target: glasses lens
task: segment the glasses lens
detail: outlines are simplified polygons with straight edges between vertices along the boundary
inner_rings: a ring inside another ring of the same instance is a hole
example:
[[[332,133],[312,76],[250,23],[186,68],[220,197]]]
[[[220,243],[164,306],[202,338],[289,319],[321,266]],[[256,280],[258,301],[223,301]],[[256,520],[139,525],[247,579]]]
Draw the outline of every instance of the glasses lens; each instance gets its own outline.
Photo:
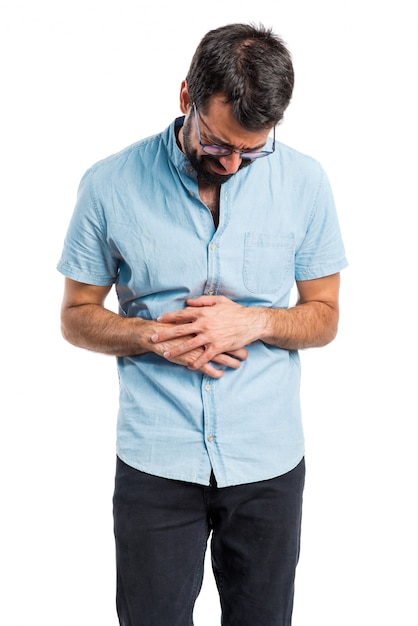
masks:
[[[209,145],[205,144],[203,147],[204,152],[210,155],[215,156],[226,156],[232,154],[233,150],[231,150],[225,147],[214,145]],[[267,151],[250,151],[248,152],[243,152],[239,153],[241,158],[245,160],[252,160],[269,155],[271,153]]]
[[[271,152],[263,151],[256,151],[252,152],[248,152],[242,153],[240,155],[242,159],[252,160],[263,157],[267,156]]]
[[[205,144],[202,149],[207,153],[211,155],[218,156],[223,156],[231,154],[231,150],[225,147],[216,145],[209,145]]]

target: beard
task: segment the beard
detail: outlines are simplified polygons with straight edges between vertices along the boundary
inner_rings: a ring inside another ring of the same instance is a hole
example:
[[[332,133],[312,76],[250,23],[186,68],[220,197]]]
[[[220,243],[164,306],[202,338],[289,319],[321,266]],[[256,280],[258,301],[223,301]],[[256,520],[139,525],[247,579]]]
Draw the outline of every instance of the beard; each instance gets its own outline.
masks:
[[[198,177],[202,181],[210,185],[221,185],[227,181],[236,173],[222,175],[215,172],[210,168],[210,163],[214,163],[218,168],[222,169],[223,167],[219,160],[215,157],[210,155],[199,155],[197,149],[192,149],[191,140],[192,116],[190,115],[185,121],[183,127],[183,137],[184,151],[186,156],[190,162]],[[242,159],[241,163],[237,171],[249,166],[253,161]]]

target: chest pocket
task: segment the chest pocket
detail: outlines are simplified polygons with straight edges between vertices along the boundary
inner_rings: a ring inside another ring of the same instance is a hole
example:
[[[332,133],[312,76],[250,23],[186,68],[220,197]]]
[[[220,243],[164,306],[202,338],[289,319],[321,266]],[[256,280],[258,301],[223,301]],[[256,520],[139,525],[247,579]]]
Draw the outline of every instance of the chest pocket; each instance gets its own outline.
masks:
[[[252,293],[274,293],[280,290],[289,279],[293,280],[294,254],[294,234],[268,234],[247,232],[245,235],[244,252],[243,281],[246,288]]]

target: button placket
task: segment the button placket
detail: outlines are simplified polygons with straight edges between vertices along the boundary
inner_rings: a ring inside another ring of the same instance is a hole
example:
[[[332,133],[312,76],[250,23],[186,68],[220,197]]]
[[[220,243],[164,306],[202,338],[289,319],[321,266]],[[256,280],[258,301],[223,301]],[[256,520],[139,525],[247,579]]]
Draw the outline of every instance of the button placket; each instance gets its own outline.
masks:
[[[219,262],[218,264],[217,254],[218,246],[216,242],[213,241],[209,243],[208,250],[208,278],[207,287],[205,291],[205,295],[215,295],[216,291],[215,287],[213,286],[213,282],[216,278],[219,270],[218,268]],[[213,277],[211,281],[209,277]]]
[[[214,427],[214,417],[215,415],[213,403],[213,394],[214,386],[215,382],[211,379],[210,380],[206,379],[203,383],[203,389],[204,393],[203,396],[204,418],[204,426],[205,438],[208,444],[213,444],[215,440]]]

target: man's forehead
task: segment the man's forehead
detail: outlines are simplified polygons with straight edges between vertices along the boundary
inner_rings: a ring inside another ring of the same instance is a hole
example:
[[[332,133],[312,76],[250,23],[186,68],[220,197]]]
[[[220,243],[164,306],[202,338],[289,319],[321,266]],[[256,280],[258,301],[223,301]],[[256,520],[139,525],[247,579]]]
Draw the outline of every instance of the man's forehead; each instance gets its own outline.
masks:
[[[227,103],[222,95],[216,94],[209,99],[205,108],[204,113],[198,110],[199,116],[205,132],[214,143],[246,149],[259,149],[265,145],[269,131],[265,129],[254,131],[246,129],[239,124],[233,116],[231,103]]]

